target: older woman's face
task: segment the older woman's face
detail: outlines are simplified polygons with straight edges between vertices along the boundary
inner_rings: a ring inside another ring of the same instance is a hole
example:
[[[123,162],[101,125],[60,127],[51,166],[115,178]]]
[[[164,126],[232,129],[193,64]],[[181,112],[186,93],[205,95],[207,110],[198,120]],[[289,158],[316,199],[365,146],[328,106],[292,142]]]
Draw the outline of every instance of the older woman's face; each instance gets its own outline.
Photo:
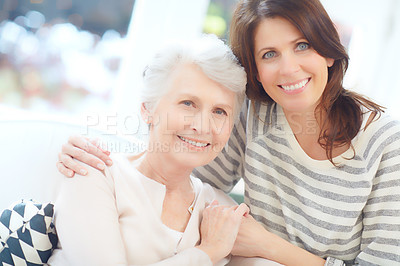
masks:
[[[225,145],[229,138],[233,124],[233,115],[235,106],[235,93],[227,89],[221,85],[207,77],[196,65],[188,64],[180,66],[174,71],[169,83],[169,88],[168,92],[161,100],[151,115],[153,116],[150,131],[150,138],[149,149],[165,153],[164,158],[172,163],[176,163],[180,164],[184,167],[195,167],[206,164],[215,158]]]

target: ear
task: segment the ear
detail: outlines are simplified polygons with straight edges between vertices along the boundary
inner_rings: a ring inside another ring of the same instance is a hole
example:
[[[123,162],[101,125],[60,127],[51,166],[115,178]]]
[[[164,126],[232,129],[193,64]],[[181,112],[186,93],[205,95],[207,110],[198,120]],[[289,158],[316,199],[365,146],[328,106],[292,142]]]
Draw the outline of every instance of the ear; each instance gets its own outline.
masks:
[[[327,66],[330,67],[334,64],[335,60],[332,58],[326,58]]]
[[[141,114],[143,121],[147,124],[151,124],[152,122],[152,116],[150,112],[147,108],[145,103],[141,103]]]

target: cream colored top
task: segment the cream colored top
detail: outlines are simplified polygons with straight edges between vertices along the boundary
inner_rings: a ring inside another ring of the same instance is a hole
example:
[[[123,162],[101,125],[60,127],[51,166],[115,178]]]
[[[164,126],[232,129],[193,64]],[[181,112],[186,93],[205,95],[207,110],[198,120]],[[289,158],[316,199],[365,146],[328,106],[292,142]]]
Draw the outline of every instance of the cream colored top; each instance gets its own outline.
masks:
[[[202,212],[207,204],[216,199],[223,205],[232,205],[236,203],[223,192],[210,186],[193,177],[191,179],[196,194],[193,211],[184,233],[169,228],[162,223],[161,217],[163,202],[166,190],[164,185],[146,177],[137,170],[127,158],[119,156],[113,156],[113,166],[102,172],[90,167],[88,175],[65,179],[55,205],[55,224],[59,239],[59,249],[55,250],[49,261],[49,265],[146,265],[150,264],[161,265],[213,265],[207,254],[195,247],[200,241],[199,227],[202,217]],[[225,258],[217,264],[224,265],[230,260]]]

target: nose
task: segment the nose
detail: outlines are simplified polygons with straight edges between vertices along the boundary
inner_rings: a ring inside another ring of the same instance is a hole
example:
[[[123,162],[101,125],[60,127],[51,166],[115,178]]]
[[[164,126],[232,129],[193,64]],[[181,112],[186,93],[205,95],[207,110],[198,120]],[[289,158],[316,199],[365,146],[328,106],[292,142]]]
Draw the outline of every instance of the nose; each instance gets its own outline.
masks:
[[[208,113],[204,112],[197,112],[194,116],[191,125],[191,129],[197,133],[198,134],[209,134],[211,130],[210,119]]]
[[[291,53],[287,53],[282,55],[280,63],[280,73],[283,75],[290,75],[300,70],[300,65],[298,61],[298,57],[295,54]]]

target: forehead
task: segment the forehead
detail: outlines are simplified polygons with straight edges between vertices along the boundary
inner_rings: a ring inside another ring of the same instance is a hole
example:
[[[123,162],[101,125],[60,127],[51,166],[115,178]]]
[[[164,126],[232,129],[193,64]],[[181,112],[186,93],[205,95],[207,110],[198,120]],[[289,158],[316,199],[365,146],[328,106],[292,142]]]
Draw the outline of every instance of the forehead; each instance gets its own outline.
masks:
[[[176,67],[172,74],[168,85],[169,89],[165,97],[169,97],[171,99],[184,96],[192,96],[204,100],[211,101],[215,104],[221,104],[233,106],[234,104],[236,94],[217,82],[211,79],[202,71],[200,67],[194,64],[183,64]]]
[[[257,26],[254,33],[254,37],[255,45],[259,44],[261,42],[268,42],[272,44],[276,43],[293,41],[294,39],[303,37],[302,33],[290,22],[286,19],[281,17],[274,17],[272,18],[266,18],[261,21]]]

